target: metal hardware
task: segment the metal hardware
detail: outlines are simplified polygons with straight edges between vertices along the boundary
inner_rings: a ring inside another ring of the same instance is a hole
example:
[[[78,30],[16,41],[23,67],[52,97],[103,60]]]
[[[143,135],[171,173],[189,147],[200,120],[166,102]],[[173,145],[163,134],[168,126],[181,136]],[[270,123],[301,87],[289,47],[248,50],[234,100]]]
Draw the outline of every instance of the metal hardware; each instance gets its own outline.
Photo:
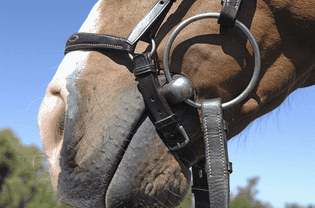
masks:
[[[259,49],[258,45],[253,36],[247,27],[242,23],[236,20],[235,25],[243,31],[250,41],[254,50],[255,64],[254,70],[252,78],[250,82],[246,88],[239,96],[228,102],[222,103],[222,110],[233,107],[238,104],[246,98],[255,86],[258,80],[261,66],[261,62]],[[173,31],[168,40],[165,47],[163,55],[163,66],[167,82],[171,82],[172,80],[169,68],[169,55],[172,43],[181,30],[188,25],[193,22],[201,19],[210,18],[219,18],[220,14],[218,13],[203,13],[205,14],[200,14],[192,17],[184,21]],[[196,108],[201,109],[201,104],[189,99],[184,102]]]
[[[162,22],[172,5],[174,1],[175,0],[159,0],[143,18],[136,26],[129,35],[126,41],[128,44],[133,45],[139,40],[142,40],[146,42],[150,42],[150,37],[154,37],[155,34]]]
[[[156,44],[154,39],[152,37],[151,40],[151,46],[150,57],[152,57],[152,56],[156,50]],[[128,53],[130,59],[133,61],[134,56],[130,53]]]
[[[181,75],[174,75],[172,78],[174,79],[169,83],[163,86],[162,88],[162,92],[168,101],[174,104],[182,102],[192,97],[193,95],[194,90],[191,82],[189,79]]]
[[[181,149],[189,142],[189,138],[186,132],[182,126],[178,126],[178,128],[180,132],[185,139],[185,141],[181,143],[177,143],[177,145],[173,147],[168,146],[168,148],[172,151],[176,151]]]

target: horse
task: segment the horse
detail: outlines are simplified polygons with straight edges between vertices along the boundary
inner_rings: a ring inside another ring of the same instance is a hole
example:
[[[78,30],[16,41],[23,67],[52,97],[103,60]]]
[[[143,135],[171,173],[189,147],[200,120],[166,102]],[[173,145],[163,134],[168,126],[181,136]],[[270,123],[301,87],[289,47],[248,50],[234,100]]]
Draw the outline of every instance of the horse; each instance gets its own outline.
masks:
[[[84,50],[70,52],[65,56],[48,87],[38,113],[38,122],[42,143],[49,160],[51,181],[53,190],[59,200],[74,207],[174,207],[179,205],[185,197],[190,187],[191,180],[190,163],[183,163],[180,154],[169,150],[158,134],[155,127],[147,116],[144,101],[137,87],[137,82],[132,74],[133,64],[127,53],[114,50]],[[229,125],[228,140],[238,134],[255,119],[277,108],[289,94],[297,89],[315,85],[315,37],[312,33],[315,26],[315,6],[311,0],[253,0],[243,2],[237,19],[249,29],[258,43],[261,59],[261,70],[257,84],[245,100],[231,108],[223,110],[224,118]],[[182,74],[193,83],[195,101],[220,97],[223,103],[238,96],[246,87],[252,77],[254,65],[254,52],[247,38],[238,27],[223,32],[215,20],[204,19],[193,23],[179,33],[175,40],[171,49],[170,71],[174,74]],[[155,0],[132,0],[128,1],[116,0],[99,0],[94,6],[79,32],[113,35],[126,38],[137,24],[154,4]],[[162,57],[166,43],[172,32],[182,21],[201,13],[210,12],[220,12],[222,6],[220,0],[177,0],[170,10],[154,38],[156,43],[155,66],[163,73]],[[200,128],[195,126],[192,138],[187,145],[199,160],[205,156],[205,147]],[[191,116],[195,109],[185,104],[180,104],[184,109],[185,122],[195,118]],[[140,41],[135,52],[151,51],[151,47],[148,43]],[[198,110],[198,119],[202,119]]]

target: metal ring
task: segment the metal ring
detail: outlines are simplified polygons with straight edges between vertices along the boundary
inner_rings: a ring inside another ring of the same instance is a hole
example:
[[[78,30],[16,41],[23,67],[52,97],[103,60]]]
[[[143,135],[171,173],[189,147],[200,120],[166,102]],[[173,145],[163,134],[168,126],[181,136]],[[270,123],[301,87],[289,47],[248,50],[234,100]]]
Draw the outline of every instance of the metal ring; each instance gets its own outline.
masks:
[[[150,56],[151,58],[156,49],[156,44],[154,39],[152,37],[151,40],[151,49]],[[133,55],[129,53],[128,54],[130,59],[133,61]]]
[[[259,49],[258,45],[253,36],[247,27],[242,23],[236,20],[235,25],[243,31],[248,38],[254,50],[255,64],[253,75],[248,85],[244,91],[238,96],[232,100],[228,102],[222,103],[222,108],[223,110],[228,108],[233,107],[238,104],[242,101],[248,96],[255,86],[258,80],[261,66],[261,62]],[[205,14],[200,14],[192,17],[184,21],[173,31],[168,40],[165,47],[163,55],[163,66],[167,82],[171,82],[172,79],[169,68],[169,55],[172,43],[181,30],[188,25],[193,22],[201,19],[210,18],[219,18],[220,14],[218,13],[203,13]],[[184,102],[196,108],[201,109],[201,104],[189,99]]]

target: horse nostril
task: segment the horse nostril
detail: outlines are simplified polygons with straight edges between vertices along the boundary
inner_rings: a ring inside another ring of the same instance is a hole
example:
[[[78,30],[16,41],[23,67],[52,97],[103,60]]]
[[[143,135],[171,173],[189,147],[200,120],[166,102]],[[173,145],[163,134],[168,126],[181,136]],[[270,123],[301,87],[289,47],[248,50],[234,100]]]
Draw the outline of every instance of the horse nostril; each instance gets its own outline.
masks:
[[[56,95],[61,93],[61,87],[59,85],[55,84],[50,84],[48,87],[49,91],[52,95]]]

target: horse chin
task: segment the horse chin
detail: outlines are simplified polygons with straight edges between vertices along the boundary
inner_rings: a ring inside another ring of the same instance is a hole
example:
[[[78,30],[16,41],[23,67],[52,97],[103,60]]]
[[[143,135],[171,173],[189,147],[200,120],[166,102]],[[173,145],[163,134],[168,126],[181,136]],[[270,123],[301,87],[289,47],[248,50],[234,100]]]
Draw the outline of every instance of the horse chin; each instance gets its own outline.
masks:
[[[158,136],[153,125],[148,118],[146,119],[137,131],[127,148],[125,153],[117,168],[105,194],[105,206],[109,208],[114,207],[173,207],[178,206],[185,197],[189,189],[191,177],[189,169],[179,160],[177,154],[171,153]]]

